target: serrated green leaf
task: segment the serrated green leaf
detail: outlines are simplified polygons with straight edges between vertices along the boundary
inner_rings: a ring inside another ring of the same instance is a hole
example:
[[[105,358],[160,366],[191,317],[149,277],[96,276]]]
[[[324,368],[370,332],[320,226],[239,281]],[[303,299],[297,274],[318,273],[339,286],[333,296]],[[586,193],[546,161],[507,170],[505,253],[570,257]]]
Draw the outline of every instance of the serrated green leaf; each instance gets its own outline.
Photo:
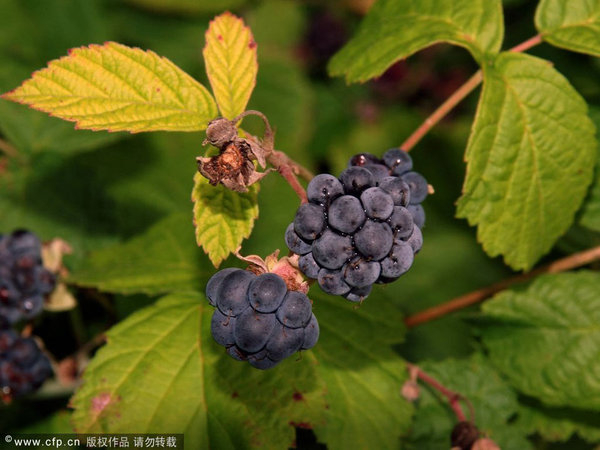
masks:
[[[216,354],[208,349],[214,344],[206,339],[206,320],[200,321],[204,311],[201,305],[203,298],[197,294],[180,294],[164,298],[155,305],[139,311],[112,329],[107,335],[108,345],[99,351],[86,370],[82,386],[70,402],[74,408],[73,423],[77,432],[126,432],[185,433],[186,448],[209,448],[230,449],[239,448],[247,438],[230,432],[238,426],[241,431],[251,419],[241,405],[228,401],[232,394],[212,387],[217,377],[215,366]]]
[[[224,10],[237,7],[244,3],[245,0],[125,0],[129,3],[152,11],[164,13],[175,13],[184,15],[223,11]]]
[[[566,406],[577,408],[600,409],[600,351],[600,274],[586,271],[547,275],[538,278],[525,292],[505,291],[483,305],[484,324],[481,328],[483,342],[494,365],[503,372],[514,387],[550,406]]]
[[[202,247],[216,268],[230,254],[238,249],[244,239],[249,237],[259,212],[258,205],[258,195],[259,185],[256,183],[248,187],[248,193],[238,193],[230,190],[221,185],[213,186],[199,173],[194,176],[195,185],[192,194],[195,227],[197,244]]]
[[[249,28],[245,26],[243,20],[227,12],[216,17],[211,23],[206,33],[206,44],[203,51],[207,74],[222,116],[227,118],[232,119],[244,111],[256,83],[256,77],[258,69],[256,44]]]
[[[408,0],[379,0],[370,10],[356,34],[346,46],[334,56],[329,65],[329,71],[332,76],[345,76],[348,82],[366,81],[380,75],[395,62],[438,42],[447,42],[464,47],[470,51],[475,59],[482,62],[486,54],[497,53],[501,47],[504,31],[501,0],[461,0],[457,1],[435,0],[420,1]]]
[[[579,218],[579,224],[591,230],[598,231],[600,232],[600,146],[597,155],[595,175],[591,188],[581,209],[581,214]],[[600,108],[596,106],[590,106],[590,116],[597,128],[600,126]]]
[[[523,433],[519,434],[519,430],[509,425],[509,419],[516,413],[518,406],[515,393],[503,380],[481,354],[475,354],[468,359],[462,360],[451,359],[438,362],[424,362],[419,365],[424,371],[449,389],[459,393],[471,402],[475,414],[474,421],[479,430],[494,441],[503,449],[517,449],[524,450],[532,448]],[[417,404],[414,424],[405,449],[436,450],[450,447],[450,436],[457,419],[445,398],[425,384],[420,384],[420,394]],[[466,404],[462,401],[461,406],[467,417],[470,413]]]
[[[76,122],[76,126],[82,129],[137,132],[162,130],[169,131],[194,131],[203,130],[209,121],[216,116],[216,106],[209,92],[200,84],[167,59],[152,52],[129,47],[113,42],[108,42],[101,46],[92,45],[71,50],[69,55],[49,63],[47,68],[35,72],[32,77],[14,90],[1,96],[6,99],[25,104],[65,120]]]
[[[200,294],[180,293],[163,298],[153,305],[131,315],[108,333],[108,344],[99,351],[86,370],[83,384],[71,402],[74,408],[73,421],[78,432],[138,432],[185,433],[186,448],[290,448],[295,438],[294,426],[314,428],[321,441],[325,438],[329,449],[398,447],[400,435],[408,429],[412,408],[400,395],[400,386],[406,375],[404,363],[391,349],[391,343],[401,340],[402,321],[398,311],[391,305],[363,305],[358,311],[352,305],[337,298],[319,298],[313,309],[320,318],[321,340],[313,350],[303,352],[299,358],[290,357],[274,369],[263,371],[231,359],[209,334],[213,309]],[[350,326],[340,329],[339,320]],[[375,325],[382,333],[372,334]]]
[[[457,217],[468,218],[469,224],[478,226],[477,236],[489,256],[503,255],[505,262],[515,269],[529,269],[570,226],[591,181],[596,153],[595,127],[588,116],[586,103],[564,78],[548,62],[525,54],[502,53],[493,64],[484,68],[484,86],[466,152],[467,172],[462,195],[457,204]]]
[[[401,342],[405,331],[400,311],[393,304],[368,302],[357,308],[340,298],[310,291],[309,297],[314,298],[314,312],[319,321],[321,332],[319,343],[312,350],[317,362],[316,368],[319,375],[325,381],[327,406],[324,422],[314,428],[319,441],[326,443],[329,450],[398,448],[400,441],[408,432],[414,407],[401,396],[401,387],[407,376],[405,362],[392,350],[391,345]]]
[[[591,443],[600,443],[600,413],[598,412],[576,410],[565,408],[553,408],[545,407],[536,402],[528,398],[520,400],[517,419],[515,424],[529,434],[538,434],[548,441],[553,442],[563,442],[569,440],[574,434],[578,434],[582,438]]]
[[[121,293],[145,293],[151,295],[170,292],[199,289],[202,284],[212,273],[210,265],[202,256],[194,242],[191,219],[188,214],[174,214],[156,224],[145,233],[126,243],[100,250],[92,254],[81,268],[70,275],[68,281],[83,286],[91,286],[105,291]]]
[[[600,232],[600,165],[597,164],[595,177],[585,202],[582,208],[581,215],[579,219],[579,224],[591,230]],[[600,161],[600,153],[599,155],[598,161]]]
[[[309,351],[302,361],[290,359],[271,371],[260,371],[230,358],[220,346],[215,343],[210,333],[210,326],[213,310],[200,294],[177,294],[159,300],[155,305],[135,313],[108,333],[108,345],[100,351],[86,370],[83,386],[71,402],[75,409],[73,420],[77,431],[117,433],[135,429],[141,432],[185,433],[186,448],[287,448],[294,440],[294,429],[290,422],[308,423],[324,412],[324,389],[315,378],[315,371]]]
[[[535,24],[543,39],[553,45],[573,51],[600,56],[600,0],[570,0],[566,2],[562,0],[541,0],[536,11]]]

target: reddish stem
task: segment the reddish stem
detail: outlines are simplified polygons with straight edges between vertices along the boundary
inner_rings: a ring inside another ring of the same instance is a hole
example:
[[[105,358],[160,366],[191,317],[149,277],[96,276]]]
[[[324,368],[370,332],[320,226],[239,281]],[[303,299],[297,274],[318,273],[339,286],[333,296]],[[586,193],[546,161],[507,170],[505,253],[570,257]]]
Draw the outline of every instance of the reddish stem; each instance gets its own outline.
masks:
[[[281,165],[277,170],[288,183],[296,193],[300,199],[303,204],[308,202],[306,191],[304,189],[300,184],[295,175],[291,169],[289,165]]]
[[[420,125],[404,142],[400,147],[405,151],[410,151],[429,131],[434,126],[442,119],[460,102],[480,84],[483,78],[481,70],[478,71],[461,86]],[[523,52],[542,42],[541,35],[537,35],[510,49],[511,52]]]
[[[461,101],[479,85],[483,78],[481,71],[477,71],[474,75],[457,90],[420,125],[406,140],[400,147],[405,151],[410,151],[429,131],[434,126],[444,117]]]
[[[471,406],[467,399],[460,394],[449,389],[444,386],[417,366],[406,362],[409,372],[415,373],[418,378],[430,386],[441,394],[447,399],[450,406],[454,412],[459,422],[460,421],[467,421],[466,417],[460,404],[460,400],[464,400],[468,403],[471,410],[471,414],[473,415],[472,407]]]
[[[514,52],[523,52],[541,43],[543,38],[539,34],[509,49],[509,51]]]
[[[405,320],[405,326],[412,327],[434,320],[452,312],[462,309],[480,302],[509,287],[514,284],[526,281],[545,273],[556,273],[569,270],[586,265],[595,261],[600,260],[600,246],[588,250],[577,253],[553,262],[525,274],[520,274],[471,292],[453,299],[445,303],[432,307],[408,317]]]

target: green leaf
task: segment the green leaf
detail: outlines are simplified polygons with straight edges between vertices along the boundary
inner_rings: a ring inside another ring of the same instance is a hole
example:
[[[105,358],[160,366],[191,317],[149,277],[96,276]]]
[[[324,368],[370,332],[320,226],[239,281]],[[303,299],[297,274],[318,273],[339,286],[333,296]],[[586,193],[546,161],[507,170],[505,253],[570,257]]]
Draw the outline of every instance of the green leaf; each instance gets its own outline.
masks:
[[[299,358],[290,358],[269,371],[260,371],[230,358],[209,334],[213,309],[200,294],[182,293],[163,298],[153,305],[135,313],[107,333],[108,343],[96,355],[86,370],[83,384],[72,400],[74,424],[77,432],[138,432],[185,433],[186,448],[290,448],[295,438],[294,426],[314,428],[320,440],[325,439],[330,450],[362,447],[362,443],[372,443],[374,448],[395,448],[400,435],[408,429],[412,407],[400,396],[400,388],[406,372],[403,362],[391,349],[391,344],[401,339],[402,322],[397,310],[389,305],[364,305],[358,310],[336,298],[320,298],[314,309],[321,322],[321,338],[314,350],[302,352]],[[377,327],[382,333],[372,334],[373,327]],[[340,320],[349,326],[340,329]]]
[[[227,12],[216,17],[211,23],[206,33],[206,44],[203,51],[207,74],[222,116],[227,118],[232,119],[244,111],[256,83],[256,77],[258,69],[256,44],[249,28],[245,26],[243,20]]]
[[[579,224],[591,230],[600,232],[600,165],[597,164],[594,181],[582,209],[581,215],[579,219]],[[599,155],[598,161],[600,161],[600,153]]]
[[[581,272],[546,275],[539,278],[524,292],[505,291],[483,305],[483,324],[481,331],[483,342],[489,353],[490,360],[506,375],[513,386],[525,394],[535,397],[546,405],[579,408],[600,409],[600,361],[598,349],[600,345],[600,274],[586,271]]]
[[[329,65],[329,71],[332,76],[345,75],[347,82],[366,81],[380,75],[390,66],[398,60],[403,59],[420,50],[439,42],[447,42],[464,47],[469,50],[477,61],[482,62],[487,54],[497,53],[501,47],[504,31],[501,0],[460,0],[456,1],[436,0],[419,1],[407,0],[379,0],[370,10],[356,34],[342,50],[334,56]]]
[[[595,128],[588,116],[586,103],[564,78],[548,62],[525,54],[502,53],[492,65],[484,67],[484,86],[466,151],[467,171],[462,197],[458,201],[457,216],[468,219],[470,225],[478,225],[478,239],[490,256],[503,255],[505,262],[515,269],[529,269],[570,226],[591,181],[596,152]]]
[[[170,131],[196,131],[204,129],[209,121],[216,116],[216,107],[210,93],[200,84],[167,59],[160,57],[153,52],[132,48],[113,42],[108,42],[102,46],[96,45],[72,49],[69,55],[49,63],[48,67],[34,73],[32,77],[14,90],[1,96],[6,99],[25,104],[60,118],[75,122],[78,128],[97,130],[140,132],[161,130]]]
[[[541,0],[536,11],[535,24],[543,39],[553,45],[573,51],[600,56],[600,2],[596,0],[571,0],[567,3],[563,0]]]
[[[188,214],[174,214],[156,224],[145,233],[125,243],[94,252],[88,259],[83,267],[71,274],[68,281],[82,286],[92,286],[105,291],[121,293],[144,293],[152,295],[167,292],[199,289],[203,280],[207,279],[211,274],[210,264],[202,256],[194,243],[191,219]]]
[[[125,0],[129,3],[153,11],[161,13],[174,13],[183,15],[222,11],[226,9],[235,8],[243,4],[245,0],[212,0],[208,1],[196,0]]]
[[[345,450],[351,448],[369,448],[378,449],[397,448],[400,438],[408,433],[413,412],[412,405],[401,396],[401,387],[407,377],[405,363],[390,347],[401,341],[405,330],[400,312],[392,303],[365,302],[359,309],[335,296],[328,296],[319,292],[311,292],[310,297],[314,299],[314,314],[318,318],[321,331],[320,340],[312,351],[317,361],[316,370],[326,384],[326,398],[327,406],[324,423],[317,424],[315,432],[319,441],[326,443],[329,450]]]
[[[537,433],[546,440],[552,442],[563,442],[569,440],[574,434],[578,434],[582,438],[592,443],[600,443],[600,413],[596,412],[575,410],[566,408],[553,408],[545,407],[530,399],[522,399],[520,402],[516,425],[530,434]]]
[[[194,217],[197,244],[202,247],[216,268],[231,253],[237,250],[245,238],[249,237],[259,212],[257,199],[259,187],[256,183],[248,187],[248,193],[238,193],[230,190],[221,185],[213,186],[198,172],[194,176],[195,185],[192,194]]]
[[[518,409],[516,395],[481,354],[475,354],[468,359],[462,360],[450,359],[438,362],[426,362],[419,365],[424,371],[449,389],[459,393],[472,403],[475,414],[474,421],[480,431],[493,440],[503,449],[527,449],[532,448],[523,435],[509,425],[509,421]],[[457,419],[445,398],[425,384],[420,383],[420,396],[418,401],[414,423],[406,449],[435,450],[451,447],[450,436]],[[461,402],[461,407],[468,418],[469,410],[465,402]]]
[[[591,230],[600,232],[600,146],[598,149],[595,174],[594,180],[584,204],[582,207],[581,214],[579,218],[579,224]],[[600,124],[600,108],[592,106],[590,109],[590,115],[597,129]]]
[[[200,320],[205,310],[201,306],[202,296],[180,294],[164,298],[155,305],[139,311],[109,331],[107,335],[108,345],[101,349],[86,370],[83,384],[70,403],[74,406],[73,423],[77,432],[107,432],[118,433],[135,431],[139,433],[185,433],[186,448],[237,448],[245,442],[240,434],[231,433],[232,428],[242,430],[251,419],[241,406],[233,404],[230,393],[212,386],[218,378],[215,370],[216,354],[206,350],[214,344],[206,339],[206,332],[200,335],[208,321]]]

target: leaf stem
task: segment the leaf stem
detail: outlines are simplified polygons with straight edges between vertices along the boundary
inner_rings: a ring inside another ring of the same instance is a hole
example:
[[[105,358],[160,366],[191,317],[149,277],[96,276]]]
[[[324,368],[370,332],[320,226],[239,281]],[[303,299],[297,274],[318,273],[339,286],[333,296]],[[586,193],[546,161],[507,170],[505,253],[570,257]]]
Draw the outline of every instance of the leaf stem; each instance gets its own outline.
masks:
[[[472,405],[465,397],[458,393],[449,389],[443,385],[416,365],[407,362],[407,368],[410,374],[415,374],[417,378],[424,382],[444,396],[448,401],[451,408],[454,412],[459,422],[463,422],[467,421],[466,417],[460,404],[460,400],[464,400],[469,407],[471,416],[471,422],[473,419],[474,413]]]
[[[432,307],[408,317],[405,320],[405,325],[410,328],[439,318],[453,312],[481,302],[514,284],[526,281],[546,273],[557,273],[583,266],[595,261],[600,260],[600,246],[592,248],[558,260],[527,273],[514,276],[488,286],[455,298],[445,303]]]
[[[404,151],[408,152],[442,119],[459,103],[473,91],[483,81],[482,71],[479,70],[461,86],[420,125],[400,146]],[[523,52],[542,42],[541,35],[538,34],[510,49],[509,52]]]
[[[411,150],[429,131],[434,126],[444,117],[461,101],[479,85],[483,78],[481,70],[479,70],[466,82],[458,89],[419,126],[404,142],[400,147],[402,149],[407,152]]]
[[[538,35],[534,36],[527,40],[509,49],[510,52],[523,52],[541,43],[542,43],[542,37],[539,33]]]
[[[303,204],[308,202],[306,193],[295,175],[299,175],[307,181],[309,181],[313,178],[313,174],[307,169],[287,156],[284,152],[275,150],[274,147],[274,133],[268,119],[262,112],[255,110],[246,110],[231,121],[237,123],[248,115],[255,115],[261,118],[264,123],[265,127],[264,135],[261,144],[265,152],[266,159],[282,176],[288,183],[296,193]]]

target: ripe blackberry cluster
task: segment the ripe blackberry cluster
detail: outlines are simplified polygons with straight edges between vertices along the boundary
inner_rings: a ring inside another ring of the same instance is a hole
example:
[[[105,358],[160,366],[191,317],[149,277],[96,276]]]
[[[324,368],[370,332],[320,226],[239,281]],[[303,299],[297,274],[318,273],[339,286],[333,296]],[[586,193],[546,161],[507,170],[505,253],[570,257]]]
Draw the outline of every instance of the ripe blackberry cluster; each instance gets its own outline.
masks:
[[[9,397],[9,398],[26,394],[38,389],[48,377],[52,376],[52,370],[50,362],[46,355],[42,352],[34,339],[21,337],[12,329],[0,330],[0,395]]]
[[[41,256],[41,241],[30,231],[18,230],[9,235],[0,235],[0,319],[10,324],[17,322],[22,319],[30,319],[40,313],[43,307],[44,299],[55,287],[55,276],[43,267]]]
[[[307,277],[317,279],[322,290],[333,295],[341,295],[353,302],[359,302],[368,296],[374,283],[389,283],[404,274],[412,265],[414,256],[422,247],[421,229],[425,222],[425,214],[421,204],[428,194],[428,184],[423,176],[412,170],[412,160],[408,154],[398,149],[391,149],[380,159],[370,154],[358,154],[351,158],[348,168],[342,172],[339,178],[329,174],[319,174],[308,184],[307,193],[309,202],[300,206],[293,221],[286,230],[285,239],[290,250],[299,255],[299,268]]]
[[[230,268],[219,271],[211,277],[206,287],[206,295],[211,305],[216,307],[212,317],[211,330],[213,337],[217,343],[226,347],[227,353],[235,359],[248,362],[254,367],[261,369],[269,369],[297,351],[311,348],[316,344],[319,334],[318,322],[312,311],[311,302],[305,294],[297,291],[289,291],[283,279],[274,273],[255,274],[249,271],[235,268]]]

